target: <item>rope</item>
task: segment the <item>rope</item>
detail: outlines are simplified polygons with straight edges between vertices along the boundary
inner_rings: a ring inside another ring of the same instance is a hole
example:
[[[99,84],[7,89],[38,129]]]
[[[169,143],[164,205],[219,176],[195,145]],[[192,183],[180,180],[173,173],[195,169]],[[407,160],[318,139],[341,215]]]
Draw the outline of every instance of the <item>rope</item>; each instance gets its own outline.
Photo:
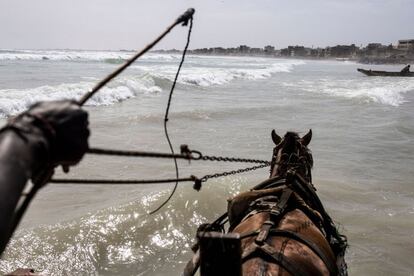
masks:
[[[168,132],[167,123],[169,119],[168,116],[173,94],[180,71],[185,59],[186,54],[190,41],[191,34],[193,23],[193,16],[191,15],[189,19],[190,23],[188,31],[187,40],[185,47],[183,51],[181,60],[177,71],[175,77],[174,81],[171,88],[167,105],[165,114],[164,123],[164,130],[167,141],[172,155],[176,154],[174,152],[174,151]],[[167,199],[158,207],[154,210],[149,213],[153,214],[160,210],[163,206],[165,206],[175,193],[176,190],[178,185],[178,181],[177,180],[172,191]],[[173,158],[175,169],[176,179],[179,179],[179,171],[177,161],[177,157],[173,156]]]

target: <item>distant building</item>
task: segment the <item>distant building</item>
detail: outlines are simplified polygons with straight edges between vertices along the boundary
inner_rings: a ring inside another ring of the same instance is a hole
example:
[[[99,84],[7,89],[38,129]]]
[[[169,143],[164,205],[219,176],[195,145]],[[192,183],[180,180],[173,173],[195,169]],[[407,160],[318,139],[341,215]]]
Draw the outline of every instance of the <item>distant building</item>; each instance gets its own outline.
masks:
[[[331,57],[344,58],[355,56],[359,48],[354,45],[356,44],[353,44],[349,45],[339,45],[332,47],[328,47],[327,50],[327,55]]]
[[[275,50],[275,47],[270,45],[268,45],[264,47],[264,50],[265,54],[269,55],[274,54]]]
[[[387,46],[385,46],[380,43],[369,43],[366,48],[369,50],[372,50],[381,48],[385,47]]]
[[[218,47],[189,50],[189,53],[196,54],[215,55],[246,56],[288,57],[301,58],[313,58],[317,59],[326,58],[349,59],[358,60],[365,63],[414,63],[414,39],[408,39],[404,40],[399,40],[397,45],[390,44],[386,45],[379,43],[370,43],[365,47],[362,46],[358,47],[354,44],[348,45],[339,45],[331,47],[322,48],[318,47],[314,48],[312,44],[311,48],[298,45],[294,46],[289,46],[283,49],[277,50],[274,46],[268,45],[262,48],[252,47],[245,45],[230,48]],[[167,53],[178,53],[178,50],[159,51]]]
[[[364,56],[372,56],[381,57],[390,56],[393,52],[393,48],[385,45],[383,45],[380,43],[369,43],[364,50],[362,54]]]
[[[326,49],[322,48],[318,48],[320,47],[313,49],[315,48],[310,49],[310,53],[309,55],[314,58],[321,58],[325,57],[326,53]]]
[[[264,50],[261,48],[250,48],[250,53],[254,55],[264,54],[263,53]]]
[[[306,48],[303,46],[288,46],[288,48],[285,48],[281,50],[281,54],[282,56],[299,57],[303,57],[308,55],[308,53],[307,48]]]
[[[213,48],[213,53],[216,54],[224,54],[226,53],[226,49],[222,47],[217,47]]]
[[[238,52],[245,54],[249,53],[250,49],[250,47],[246,45],[240,45],[238,50],[240,51]]]
[[[406,40],[399,40],[398,42],[397,49],[402,50],[407,50],[414,49],[414,39],[410,39]]]

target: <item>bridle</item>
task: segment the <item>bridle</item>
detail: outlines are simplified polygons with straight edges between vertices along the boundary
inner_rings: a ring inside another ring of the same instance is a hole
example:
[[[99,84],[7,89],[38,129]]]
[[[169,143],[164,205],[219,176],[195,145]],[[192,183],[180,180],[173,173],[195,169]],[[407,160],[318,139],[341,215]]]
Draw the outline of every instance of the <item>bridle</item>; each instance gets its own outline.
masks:
[[[313,160],[312,155],[309,149],[300,142],[298,137],[296,135],[294,143],[294,150],[291,152],[282,152],[286,145],[285,137],[273,150],[273,154],[271,162],[270,171],[270,177],[274,177],[276,175],[281,176],[285,176],[289,169],[293,169],[297,172],[301,174],[308,182],[312,183],[312,178],[311,169],[313,165]]]

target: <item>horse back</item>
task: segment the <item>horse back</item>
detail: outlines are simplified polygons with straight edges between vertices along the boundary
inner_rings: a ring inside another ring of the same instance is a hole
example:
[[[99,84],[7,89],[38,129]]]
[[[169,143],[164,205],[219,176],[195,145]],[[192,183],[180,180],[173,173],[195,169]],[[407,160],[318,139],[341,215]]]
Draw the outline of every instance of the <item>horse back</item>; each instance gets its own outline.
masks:
[[[320,214],[310,208],[295,194],[291,197],[290,204],[293,200],[298,208],[291,208],[275,220],[271,213],[266,211],[255,212],[246,216],[234,226],[232,232],[240,233],[241,236],[248,234],[247,237],[242,239],[243,263],[243,275],[289,275],[293,274],[304,275],[331,275],[334,266],[336,269],[336,258],[325,236],[321,227],[321,218]],[[229,214],[233,206],[238,208],[232,216],[235,218],[245,211],[237,202],[240,201],[247,202],[261,197],[258,193],[243,193],[240,198],[236,198],[232,200],[233,203],[229,209]],[[263,245],[257,242],[259,234],[266,224],[271,221],[273,223],[264,241]],[[263,191],[264,194],[281,191],[281,189],[270,191]],[[289,269],[293,273],[289,273]]]

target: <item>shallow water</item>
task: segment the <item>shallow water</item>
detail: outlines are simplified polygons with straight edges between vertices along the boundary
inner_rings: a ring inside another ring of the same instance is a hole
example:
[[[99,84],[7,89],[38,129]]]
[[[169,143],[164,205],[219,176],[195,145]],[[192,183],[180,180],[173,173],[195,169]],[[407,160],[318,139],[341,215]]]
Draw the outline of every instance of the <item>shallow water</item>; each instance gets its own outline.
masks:
[[[174,95],[169,125],[174,145],[184,144],[208,154],[269,159],[272,147],[270,132],[274,127],[281,136],[289,129],[304,134],[311,127],[314,135],[310,146],[315,160],[314,183],[322,200],[330,214],[349,238],[350,247],[346,257],[351,275],[413,275],[414,267],[411,260],[414,252],[414,188],[412,184],[414,143],[414,78],[368,78],[357,72],[356,68],[362,66],[350,62],[289,60],[241,57],[211,57],[189,56]],[[171,185],[137,186],[108,186],[48,185],[38,195],[0,263],[0,272],[6,272],[22,266],[31,267],[51,275],[164,275],[179,274],[191,253],[190,247],[198,224],[212,220],[226,210],[226,198],[261,182],[268,176],[268,169],[262,169],[254,172],[208,181],[200,192],[193,191],[190,183],[181,184],[173,200],[155,216],[146,215],[165,199],[171,189]],[[89,103],[88,108],[92,131],[91,146],[112,148],[167,151],[162,125],[169,87],[180,56],[151,54],[136,64]],[[37,100],[78,97],[131,53],[124,52],[0,51],[0,114],[5,117],[18,113]],[[161,178],[174,176],[173,164],[168,160],[136,159],[88,156],[70,173],[70,177],[118,178]],[[180,162],[182,176],[205,174],[239,168],[241,164]],[[400,70],[395,66],[371,66],[375,69]]]

